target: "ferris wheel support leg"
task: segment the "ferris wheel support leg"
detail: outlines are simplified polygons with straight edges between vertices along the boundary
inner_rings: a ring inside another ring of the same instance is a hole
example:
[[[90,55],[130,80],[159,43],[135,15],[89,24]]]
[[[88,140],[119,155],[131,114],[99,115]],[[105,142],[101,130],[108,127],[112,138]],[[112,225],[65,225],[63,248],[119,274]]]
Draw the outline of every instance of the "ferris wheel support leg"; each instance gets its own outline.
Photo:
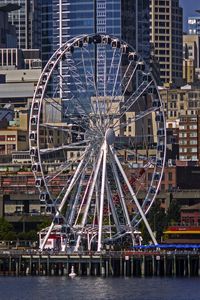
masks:
[[[100,167],[103,155],[103,147],[102,147],[97,163],[97,165],[95,165],[95,170],[93,180],[89,191],[87,203],[85,208],[84,213],[81,224],[82,228],[84,227],[87,219],[88,213],[90,206],[94,189],[96,182]],[[81,234],[80,234],[77,239],[76,245],[75,247],[75,251],[79,251],[78,250],[80,243],[81,238]]]
[[[41,250],[43,250],[46,243],[53,228],[54,227],[56,218],[59,216],[62,209],[73,187],[76,182],[76,181],[80,175],[80,173],[82,166],[85,161],[84,158],[80,163],[75,173],[73,178],[72,179],[66,192],[60,205],[52,222],[44,239],[41,246]]]
[[[130,220],[128,211],[126,205],[123,191],[122,190],[119,177],[116,168],[115,163],[111,157],[111,163],[115,180],[116,182],[117,188],[120,198],[120,200],[125,217],[126,223],[127,224],[129,229],[131,232],[131,234],[133,245],[135,244],[135,240],[134,235],[132,231],[132,225]]]
[[[96,201],[95,208],[96,206],[97,218],[99,224],[99,204],[100,200],[99,202],[100,194],[98,189],[99,185],[98,183],[99,179],[97,176],[97,181],[95,187],[95,197]]]
[[[144,213],[142,209],[134,192],[124,171],[116,154],[112,148],[111,146],[110,149],[112,153],[120,171],[123,177],[131,195],[134,201],[141,216],[149,233],[152,240],[155,245],[157,245],[158,244],[152,231]]]
[[[120,232],[120,225],[118,217],[113,203],[112,198],[112,197],[109,185],[108,186],[108,182],[106,179],[106,188],[108,201],[112,212],[112,216],[116,227],[118,232]]]
[[[107,143],[105,139],[103,146],[103,159],[102,174],[101,187],[100,202],[100,206],[99,223],[98,236],[98,240],[97,251],[100,252],[102,247],[102,233],[103,217],[104,199],[105,190],[105,186],[106,168],[107,150]]]
[[[82,174],[80,181],[80,184],[79,184],[77,193],[73,204],[71,210],[69,217],[67,218],[67,222],[69,226],[73,226],[72,225],[74,219],[76,208],[77,205],[80,197],[82,186],[83,181],[85,176],[85,170]]]

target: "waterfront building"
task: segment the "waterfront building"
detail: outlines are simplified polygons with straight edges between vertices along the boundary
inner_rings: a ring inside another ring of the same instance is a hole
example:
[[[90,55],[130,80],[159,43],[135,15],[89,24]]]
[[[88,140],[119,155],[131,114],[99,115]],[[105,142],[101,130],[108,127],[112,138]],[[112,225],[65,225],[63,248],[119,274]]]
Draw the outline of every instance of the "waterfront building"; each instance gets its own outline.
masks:
[[[0,107],[4,107],[4,105],[8,104],[12,104],[14,108],[15,107],[29,107],[30,103],[31,103],[35,88],[35,86],[41,73],[41,69],[24,69],[18,70],[8,69],[6,70],[1,70],[1,73],[3,77],[4,75],[4,80],[0,85]]]
[[[200,125],[199,127],[200,115],[198,114],[196,115],[184,115],[180,117],[179,130],[179,156],[180,160],[198,161],[198,163],[200,158],[199,147],[199,141]]]
[[[154,49],[154,53],[160,64],[160,78],[164,84],[176,84],[180,85],[182,81],[182,38],[183,16],[182,9],[179,5],[179,0],[164,1],[158,0],[157,1],[151,0],[150,3],[150,7],[151,29],[150,33],[151,37],[151,42]]]
[[[27,130],[24,130],[17,128],[12,127],[14,128],[9,127],[9,128],[0,130],[0,155],[11,155],[11,154],[13,151],[28,150],[28,139]]]
[[[169,226],[166,231],[163,232],[164,236],[163,237],[163,242],[169,244],[199,244],[200,236],[200,227],[195,225],[191,226],[191,225],[180,224],[182,225]]]
[[[180,88],[166,88],[164,87],[160,88],[160,93],[162,100],[164,103],[165,111],[167,122],[169,128],[173,128],[176,120],[180,118],[180,115],[186,114],[186,112],[188,108],[188,96],[187,98],[188,93],[191,89],[191,86],[187,85]]]

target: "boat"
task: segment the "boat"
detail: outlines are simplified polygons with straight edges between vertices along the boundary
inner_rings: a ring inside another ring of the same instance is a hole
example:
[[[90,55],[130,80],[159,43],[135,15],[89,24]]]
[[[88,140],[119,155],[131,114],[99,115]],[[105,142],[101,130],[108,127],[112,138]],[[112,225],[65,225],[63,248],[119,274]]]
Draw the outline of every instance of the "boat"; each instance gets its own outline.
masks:
[[[74,271],[74,266],[71,267],[71,272],[69,273],[69,277],[73,278],[77,275]]]

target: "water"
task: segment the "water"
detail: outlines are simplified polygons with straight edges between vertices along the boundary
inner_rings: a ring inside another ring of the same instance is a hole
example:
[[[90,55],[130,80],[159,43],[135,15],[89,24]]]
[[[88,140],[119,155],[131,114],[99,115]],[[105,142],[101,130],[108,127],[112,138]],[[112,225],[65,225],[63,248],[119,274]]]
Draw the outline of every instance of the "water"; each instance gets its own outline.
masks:
[[[200,300],[200,279],[196,278],[115,278],[77,277],[73,279],[65,277],[0,277],[0,300],[64,300],[128,300],[177,300]]]

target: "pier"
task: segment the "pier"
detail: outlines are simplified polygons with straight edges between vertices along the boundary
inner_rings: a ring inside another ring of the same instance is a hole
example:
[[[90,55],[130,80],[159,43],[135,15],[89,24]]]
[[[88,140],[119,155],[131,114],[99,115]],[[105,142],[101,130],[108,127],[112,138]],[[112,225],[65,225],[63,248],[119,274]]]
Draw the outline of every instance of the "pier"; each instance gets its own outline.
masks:
[[[194,251],[165,253],[156,251],[152,252],[127,251],[121,252],[110,252],[102,254],[95,253],[75,254],[68,255],[60,253],[26,253],[22,251],[2,251],[0,254],[0,275],[15,276],[27,276],[31,275],[36,276],[68,276],[73,265],[75,273],[79,276],[103,276],[107,277],[112,276],[137,277],[158,276],[181,276],[185,277],[196,276],[200,276],[200,253]]]

